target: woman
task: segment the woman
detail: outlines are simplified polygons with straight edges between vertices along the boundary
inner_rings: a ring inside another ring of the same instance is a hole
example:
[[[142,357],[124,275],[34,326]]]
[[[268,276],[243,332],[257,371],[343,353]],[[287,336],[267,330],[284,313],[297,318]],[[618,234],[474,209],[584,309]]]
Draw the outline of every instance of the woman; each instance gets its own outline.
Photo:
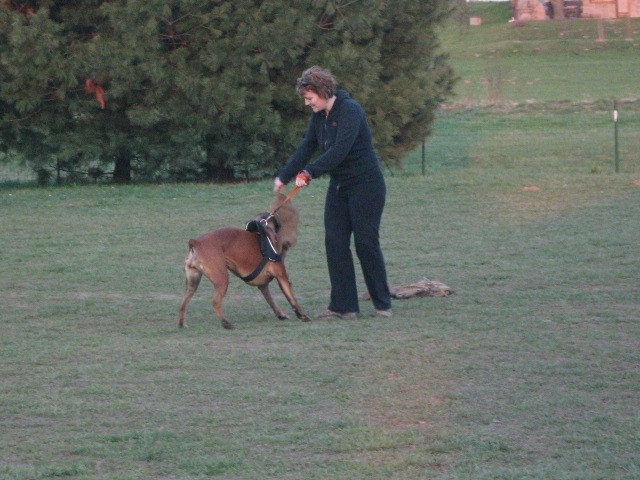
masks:
[[[365,282],[378,316],[392,317],[390,292],[388,287],[385,263],[379,242],[379,229],[385,202],[386,190],[384,179],[372,142],[371,133],[363,108],[344,90],[337,90],[337,80],[328,70],[315,66],[306,70],[297,81],[296,90],[313,113],[303,140],[274,180],[274,191],[281,192],[286,184],[294,178],[297,186],[304,187],[313,179],[329,173],[330,180],[325,202],[324,220],[325,228],[325,246],[331,286],[331,294],[328,309],[316,318],[354,319],[360,311],[358,300],[354,263],[350,247],[351,235],[353,234],[356,253],[361,264]],[[318,151],[320,155],[311,162],[312,155]]]

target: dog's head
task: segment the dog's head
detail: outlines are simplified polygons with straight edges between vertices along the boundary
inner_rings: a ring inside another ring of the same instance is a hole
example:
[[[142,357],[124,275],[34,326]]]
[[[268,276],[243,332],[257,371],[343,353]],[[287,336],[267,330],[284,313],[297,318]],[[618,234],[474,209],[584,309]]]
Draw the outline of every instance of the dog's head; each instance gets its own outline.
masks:
[[[297,243],[297,232],[299,220],[299,215],[298,211],[291,201],[283,203],[286,197],[284,194],[278,193],[271,206],[271,212],[277,209],[277,213],[272,218],[279,222],[279,226],[276,230],[278,234],[278,241],[282,248],[282,254],[284,255],[288,249],[292,248]]]
[[[253,221],[247,225],[252,225],[252,222],[258,222],[268,229],[276,233],[280,232],[281,227],[281,223],[277,215],[273,215],[268,212],[263,212],[256,216]],[[252,228],[247,228],[248,230],[255,231],[255,227],[250,227]]]

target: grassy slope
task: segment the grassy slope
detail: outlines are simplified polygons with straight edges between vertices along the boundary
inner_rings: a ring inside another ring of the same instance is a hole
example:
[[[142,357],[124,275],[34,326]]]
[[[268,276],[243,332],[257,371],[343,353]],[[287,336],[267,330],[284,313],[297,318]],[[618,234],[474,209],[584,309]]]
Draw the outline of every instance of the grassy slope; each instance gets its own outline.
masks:
[[[488,81],[500,81],[501,100],[506,102],[547,101],[590,101],[615,98],[638,99],[637,79],[640,75],[640,19],[632,20],[632,41],[625,40],[626,28],[624,21],[605,21],[605,42],[598,41],[597,21],[584,19],[559,22],[530,22],[520,26],[507,22],[511,16],[509,2],[483,4],[472,4],[470,13],[483,18],[483,25],[476,27],[465,27],[462,31],[454,22],[441,35],[443,50],[449,52],[461,81],[458,86],[456,101],[463,103],[482,103],[488,101]]]

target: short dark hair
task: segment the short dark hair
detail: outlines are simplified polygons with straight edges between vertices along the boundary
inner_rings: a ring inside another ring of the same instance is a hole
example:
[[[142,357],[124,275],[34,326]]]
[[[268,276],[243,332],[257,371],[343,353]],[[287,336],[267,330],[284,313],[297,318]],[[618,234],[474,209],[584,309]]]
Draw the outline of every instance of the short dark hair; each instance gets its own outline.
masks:
[[[318,66],[312,66],[303,72],[300,78],[297,79],[296,86],[297,93],[302,96],[305,92],[310,91],[314,92],[323,99],[329,99],[335,95],[337,88],[337,80],[330,71]]]

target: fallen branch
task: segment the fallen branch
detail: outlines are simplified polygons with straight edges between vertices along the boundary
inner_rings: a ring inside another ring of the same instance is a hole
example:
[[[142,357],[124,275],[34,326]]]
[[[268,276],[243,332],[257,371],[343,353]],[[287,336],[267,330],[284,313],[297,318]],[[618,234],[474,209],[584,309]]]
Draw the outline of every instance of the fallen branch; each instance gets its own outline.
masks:
[[[451,288],[442,282],[431,280],[425,278],[416,282],[402,286],[389,285],[390,292],[392,297],[398,299],[404,299],[418,297],[444,297],[452,295],[454,292]],[[364,299],[369,300],[370,296],[367,292],[363,296]]]

